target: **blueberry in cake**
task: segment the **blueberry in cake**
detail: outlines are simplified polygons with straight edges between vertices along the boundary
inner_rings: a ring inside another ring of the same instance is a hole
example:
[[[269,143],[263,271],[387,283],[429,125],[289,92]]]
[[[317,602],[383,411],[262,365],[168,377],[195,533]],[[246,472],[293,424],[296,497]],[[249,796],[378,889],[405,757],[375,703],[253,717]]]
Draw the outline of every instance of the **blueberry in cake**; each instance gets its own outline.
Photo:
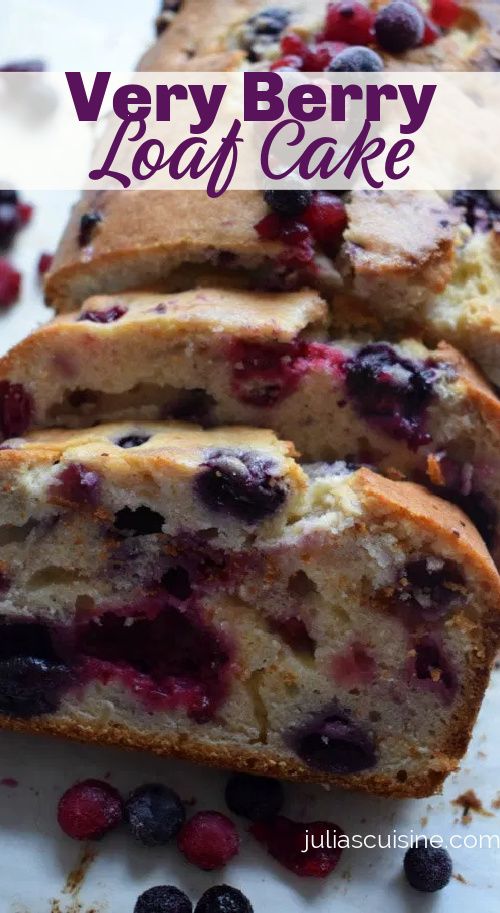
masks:
[[[499,465],[499,403],[493,392],[459,353],[444,344],[432,350],[411,339],[392,342],[329,338],[327,307],[313,291],[275,294],[203,288],[178,294],[133,293],[89,299],[79,312],[64,315],[36,331],[0,360],[0,425],[4,438],[20,437],[31,427],[80,427],[100,421],[180,419],[210,426],[241,423],[274,429],[281,437],[292,440],[305,460],[365,463],[386,474],[420,480],[460,506],[476,524],[491,551],[498,552],[497,520],[500,510]],[[137,447],[143,441],[133,430],[119,441],[121,448]]]
[[[462,513],[413,484],[385,479],[368,470],[322,464],[301,468],[292,457],[292,449],[269,432],[243,428],[204,430],[185,424],[115,424],[87,430],[38,432],[0,451],[1,544],[0,645],[0,722],[1,726],[131,746],[271,776],[331,783],[391,795],[422,796],[435,790],[462,755],[485,687],[498,633],[499,579],[482,541]],[[137,446],[121,447],[119,442],[137,436]]]

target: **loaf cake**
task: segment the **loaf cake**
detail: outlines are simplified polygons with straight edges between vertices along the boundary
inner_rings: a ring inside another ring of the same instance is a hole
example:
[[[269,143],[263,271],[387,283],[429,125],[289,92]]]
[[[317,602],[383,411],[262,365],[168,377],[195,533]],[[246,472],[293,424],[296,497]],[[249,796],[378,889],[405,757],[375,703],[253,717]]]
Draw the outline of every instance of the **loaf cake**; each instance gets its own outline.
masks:
[[[0,553],[0,726],[127,746],[267,775],[344,786],[392,796],[423,796],[435,791],[463,754],[485,687],[499,636],[500,579],[478,534],[462,513],[413,484],[385,479],[366,468],[351,471],[345,463],[297,465],[291,446],[277,440],[272,432],[243,428],[204,430],[184,424],[117,423],[88,430],[38,432],[0,449],[0,498],[2,517]]]
[[[292,440],[305,460],[363,462],[386,474],[420,480],[460,506],[475,523],[488,546],[500,560],[497,529],[500,506],[500,405],[496,397],[465,358],[445,343],[432,351],[411,338],[393,344],[379,340],[332,339],[329,335],[327,307],[315,291],[269,294],[207,288],[178,294],[128,293],[90,298],[78,312],[62,316],[34,332],[0,360],[0,427],[5,437],[21,437],[29,428],[57,426],[80,427],[100,421],[178,419],[200,422],[206,426],[241,423],[274,429],[281,437]]]
[[[294,289],[314,285],[331,305],[338,332],[364,331],[386,335],[416,334],[433,347],[443,338],[475,359],[493,382],[500,385],[500,322],[498,310],[500,275],[499,196],[480,191],[457,191],[444,200],[438,193],[357,191],[343,199],[316,191],[305,208],[292,205],[288,215],[270,208],[260,191],[229,191],[214,201],[201,192],[153,191],[88,191],[76,207],[63,238],[46,285],[47,299],[58,311],[74,310],[90,295],[150,287],[165,291],[190,289],[200,281],[212,283],[225,272],[224,281],[271,290]],[[142,70],[225,70],[276,65],[291,34],[314,52],[325,20],[327,2],[283,2],[267,7],[261,0],[228,4],[222,1],[184,0],[157,42],[141,61]],[[396,55],[383,54],[385,66],[400,69],[496,69],[500,60],[500,8],[497,3],[461,3],[462,15],[431,44]],[[304,51],[303,68],[310,64]]]

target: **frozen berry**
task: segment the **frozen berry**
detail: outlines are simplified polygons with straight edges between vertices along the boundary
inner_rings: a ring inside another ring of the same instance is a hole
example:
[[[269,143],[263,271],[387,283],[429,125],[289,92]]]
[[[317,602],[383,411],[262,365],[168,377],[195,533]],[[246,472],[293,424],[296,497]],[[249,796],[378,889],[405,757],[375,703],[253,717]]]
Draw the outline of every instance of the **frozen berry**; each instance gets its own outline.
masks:
[[[155,886],[145,891],[138,899],[134,908],[134,913],[192,913],[192,903],[184,892],[173,886]]]
[[[104,310],[89,310],[82,312],[80,316],[77,319],[78,322],[87,321],[98,323],[107,324],[115,322],[127,313],[128,309],[125,305],[117,304]]]
[[[37,266],[37,271],[39,276],[42,276],[51,268],[53,260],[53,255],[45,252],[40,255]]]
[[[332,62],[339,53],[349,47],[345,42],[335,41],[320,41],[309,48],[305,54],[303,68],[307,72],[320,72],[328,70]]]
[[[11,246],[20,227],[20,221],[16,205],[6,202],[0,202],[0,250],[7,250]]]
[[[72,504],[86,504],[94,506],[98,504],[100,496],[101,481],[98,473],[80,464],[71,463],[60,472],[50,486],[50,494],[53,499]]]
[[[359,0],[341,0],[341,2],[330,3],[327,10],[324,37],[329,40],[345,42],[349,44],[366,45],[372,40],[373,35],[374,13],[367,5]]]
[[[8,381],[0,381],[0,436],[7,438],[22,436],[29,426],[34,410],[33,399],[21,384],[13,384]]]
[[[64,833],[76,840],[99,839],[122,822],[123,816],[123,805],[121,797],[118,791],[108,783],[93,779],[89,779],[75,784],[67,790],[61,798],[58,807],[57,820]]]
[[[116,442],[117,446],[123,449],[130,449],[135,448],[141,446],[145,443],[150,439],[149,435],[132,434],[119,438]]]
[[[377,761],[372,738],[358,724],[352,723],[344,713],[337,713],[313,723],[303,731],[295,741],[297,754],[312,768],[338,774],[350,774],[373,767]]]
[[[270,69],[272,71],[286,71],[297,72],[301,70],[303,62],[301,57],[294,55],[286,55],[279,58],[271,64]]]
[[[26,719],[55,711],[58,707],[62,689],[71,683],[71,672],[65,665],[48,660],[30,656],[16,656],[0,661],[0,713]]]
[[[266,847],[270,855],[293,873],[301,877],[323,878],[329,875],[338,864],[342,850],[336,846],[336,841],[342,833],[336,824],[320,821],[307,823],[297,822],[282,816],[276,817],[251,824],[250,831],[256,839]]]
[[[383,70],[383,62],[381,57],[374,51],[369,48],[361,46],[352,46],[341,52],[335,57],[328,69],[329,72],[378,72]]]
[[[297,34],[289,31],[281,40],[281,50],[284,55],[295,55],[303,60],[307,52],[307,46],[303,39]]]
[[[21,285],[21,274],[6,260],[0,257],[0,307],[8,307],[17,301],[19,297]]]
[[[79,228],[78,242],[80,247],[87,246],[90,242],[94,231],[103,218],[102,214],[96,210],[84,213],[81,217]]]
[[[195,482],[196,492],[205,505],[212,511],[226,513],[240,520],[250,523],[255,523],[276,512],[284,502],[287,491],[286,485],[273,460],[257,452],[245,452],[223,448],[210,452],[202,466],[202,471]]]
[[[269,190],[264,192],[264,199],[268,206],[274,211],[282,215],[289,216],[296,216],[303,212],[311,202],[313,195],[311,191],[305,190]]]
[[[126,536],[134,537],[159,533],[162,531],[166,519],[159,513],[144,505],[134,509],[126,507],[117,512],[114,521],[114,529]]]
[[[455,23],[462,12],[460,3],[455,0],[431,0],[430,13],[431,20],[439,26],[446,29],[451,28]]]
[[[385,50],[391,53],[402,53],[419,45],[423,39],[425,25],[424,18],[419,8],[404,0],[393,0],[388,5],[381,8],[377,14],[375,21],[375,34],[378,44]]]
[[[220,885],[209,888],[201,897],[195,909],[195,913],[253,913],[253,908],[249,901],[242,892],[235,888],[227,885]]]
[[[211,871],[225,866],[239,851],[240,840],[236,828],[230,819],[223,815],[214,811],[197,812],[182,828],[177,839],[178,847],[190,863],[206,871]]]
[[[225,792],[225,799],[229,809],[234,813],[247,818],[253,821],[277,815],[281,810],[284,802],[284,793],[282,784],[277,780],[243,774],[235,774],[228,781]]]
[[[136,839],[146,846],[155,846],[167,844],[179,831],[185,820],[185,809],[178,795],[171,789],[161,784],[145,784],[132,792],[125,803],[125,819],[131,832]]]
[[[302,219],[309,229],[315,240],[330,253],[334,253],[341,242],[343,233],[347,225],[347,215],[345,206],[341,199],[333,194],[321,191],[314,194],[310,204],[302,215]]]
[[[409,884],[418,891],[430,893],[440,890],[449,883],[452,873],[452,860],[447,850],[442,847],[434,847],[421,843],[408,848],[404,858],[404,871]]]
[[[27,59],[25,60],[12,61],[0,66],[0,72],[41,72],[47,69],[45,62],[40,59]]]
[[[285,7],[270,7],[262,10],[246,21],[241,34],[241,44],[247,52],[248,57],[251,62],[256,62],[259,58],[260,47],[275,43],[286,27],[290,19],[290,13]]]

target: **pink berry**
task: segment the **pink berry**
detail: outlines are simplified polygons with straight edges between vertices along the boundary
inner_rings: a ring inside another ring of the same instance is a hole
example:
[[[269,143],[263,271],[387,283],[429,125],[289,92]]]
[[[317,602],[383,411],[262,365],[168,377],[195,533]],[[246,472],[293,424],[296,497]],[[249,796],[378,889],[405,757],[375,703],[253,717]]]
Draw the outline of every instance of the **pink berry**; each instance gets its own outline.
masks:
[[[338,864],[342,850],[335,845],[335,841],[343,833],[336,824],[322,821],[308,823],[296,822],[283,816],[276,817],[256,822],[250,827],[250,831],[257,840],[266,847],[270,855],[289,870],[301,877],[323,878],[330,874]]]
[[[373,37],[374,14],[372,10],[359,0],[342,0],[328,4],[324,36],[327,40],[344,42],[355,45],[367,45],[372,41]]]
[[[51,267],[53,260],[53,255],[46,252],[43,252],[40,256],[38,262],[37,269],[39,276],[43,276]]]
[[[430,17],[435,24],[443,28],[451,28],[455,23],[462,12],[460,3],[455,0],[431,0]]]
[[[231,820],[224,815],[213,811],[198,812],[194,817],[184,824],[177,838],[178,848],[190,863],[206,871],[211,871],[222,867],[228,863],[239,851],[240,840],[235,826]]]
[[[5,258],[0,258],[0,307],[7,307],[16,302],[20,294],[21,282],[21,275]]]
[[[307,72],[322,72],[327,71],[334,58],[342,51],[349,47],[345,42],[337,41],[322,41],[310,47],[305,55],[303,69]]]
[[[77,840],[99,839],[122,822],[123,814],[123,805],[121,797],[117,790],[108,783],[92,779],[88,779],[75,784],[64,793],[59,802],[57,815],[58,823],[65,834]]]
[[[340,198],[327,192],[319,191],[302,215],[302,219],[311,232],[315,240],[330,252],[334,252],[335,248],[340,244],[344,230],[347,226],[347,216],[345,206]]]

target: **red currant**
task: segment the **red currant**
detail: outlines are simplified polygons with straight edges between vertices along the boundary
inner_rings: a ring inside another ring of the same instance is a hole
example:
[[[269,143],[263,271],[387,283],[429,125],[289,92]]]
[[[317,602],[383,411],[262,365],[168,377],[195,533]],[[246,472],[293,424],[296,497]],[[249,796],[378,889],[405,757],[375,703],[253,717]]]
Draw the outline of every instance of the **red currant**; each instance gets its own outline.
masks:
[[[450,28],[454,25],[462,10],[460,3],[455,0],[431,0],[430,17],[435,24],[443,28]]]
[[[342,41],[356,45],[365,45],[371,42],[373,38],[373,28],[375,16],[372,10],[359,0],[337,0],[328,5],[325,25],[324,36],[327,40]]]
[[[348,46],[345,42],[335,41],[322,41],[312,46],[308,49],[304,58],[304,70],[307,72],[318,72],[327,71],[329,66],[335,57]]]
[[[345,206],[340,198],[327,192],[319,191],[302,215],[302,219],[310,230],[315,240],[331,252],[337,247],[341,240],[343,232],[347,226],[347,216]]]

